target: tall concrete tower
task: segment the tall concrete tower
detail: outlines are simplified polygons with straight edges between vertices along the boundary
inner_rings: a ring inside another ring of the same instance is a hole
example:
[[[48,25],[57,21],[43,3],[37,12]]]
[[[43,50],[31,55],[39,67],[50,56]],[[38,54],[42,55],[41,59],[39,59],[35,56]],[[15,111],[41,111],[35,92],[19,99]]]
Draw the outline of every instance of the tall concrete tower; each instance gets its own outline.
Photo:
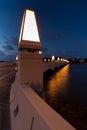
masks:
[[[18,77],[20,84],[24,84],[28,83],[29,85],[35,89],[39,89],[37,90],[41,91],[43,87],[42,88],[43,84],[43,62],[42,57],[43,59],[42,53],[39,53],[41,49],[41,45],[38,29],[37,25],[34,11],[29,10],[25,10],[25,13],[24,11],[22,22],[20,34],[18,47],[20,52],[20,53],[18,57]]]

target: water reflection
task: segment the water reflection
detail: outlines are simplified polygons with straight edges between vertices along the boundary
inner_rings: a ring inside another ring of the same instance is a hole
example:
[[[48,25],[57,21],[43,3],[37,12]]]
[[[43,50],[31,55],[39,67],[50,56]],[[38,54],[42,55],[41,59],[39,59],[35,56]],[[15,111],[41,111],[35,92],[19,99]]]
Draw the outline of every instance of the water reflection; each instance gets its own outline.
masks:
[[[56,111],[62,116],[77,129],[80,130],[87,130],[87,117],[86,119],[87,111],[87,64],[71,64],[66,66],[53,75],[49,81],[48,80],[44,82],[44,88],[43,99]]]
[[[51,79],[48,84],[48,94],[53,97],[54,96],[55,96],[61,93],[62,94],[64,94],[67,90],[68,83],[69,79],[69,65],[66,65],[66,66],[57,72]]]
[[[67,96],[68,90],[67,91],[69,84],[68,86],[69,82],[69,65],[67,65],[61,69],[52,76],[50,80],[45,83],[45,86],[43,87],[48,88],[44,91],[43,96],[43,98],[48,104],[52,106],[56,105],[60,102],[64,102],[66,100]]]

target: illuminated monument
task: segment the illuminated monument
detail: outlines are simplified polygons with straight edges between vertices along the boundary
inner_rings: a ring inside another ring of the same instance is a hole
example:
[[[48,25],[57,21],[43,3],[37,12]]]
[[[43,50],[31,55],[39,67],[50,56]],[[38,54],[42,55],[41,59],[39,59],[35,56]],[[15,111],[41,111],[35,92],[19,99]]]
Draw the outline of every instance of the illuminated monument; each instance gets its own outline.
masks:
[[[24,13],[22,23],[20,35],[19,42],[19,51],[21,49],[25,49],[23,48],[27,49],[40,50],[41,49],[41,45],[39,35],[37,26],[35,16],[34,11],[26,10]]]
[[[40,90],[42,90],[43,82],[43,63],[42,59],[43,57],[41,53],[39,53],[40,49],[41,49],[41,45],[39,35],[37,26],[36,22],[35,15],[34,11],[28,10],[26,10],[23,15],[21,30],[19,39],[19,43],[18,47],[20,51],[20,53],[18,57],[18,77],[19,81],[21,84],[25,84],[27,83],[32,87],[36,89],[36,88]]]

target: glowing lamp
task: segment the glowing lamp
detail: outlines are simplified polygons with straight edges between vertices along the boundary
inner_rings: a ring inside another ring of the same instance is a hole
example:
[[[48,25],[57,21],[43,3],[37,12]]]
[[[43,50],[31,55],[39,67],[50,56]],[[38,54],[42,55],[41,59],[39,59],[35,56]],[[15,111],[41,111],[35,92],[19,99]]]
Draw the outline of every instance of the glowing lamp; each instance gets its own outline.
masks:
[[[58,56],[57,60],[59,61],[60,59]]]
[[[55,56],[52,56],[52,61],[55,60]]]
[[[42,51],[37,52],[40,54],[42,54]]]
[[[43,60],[46,62],[46,59]]]
[[[18,61],[18,56],[16,56],[16,61]]]
[[[47,60],[50,61],[50,59]]]
[[[19,49],[37,49],[37,50],[41,49],[41,45],[40,41],[39,34],[36,21],[35,16],[35,15],[34,11],[29,10],[25,10],[22,21],[21,29],[20,33],[19,42]]]

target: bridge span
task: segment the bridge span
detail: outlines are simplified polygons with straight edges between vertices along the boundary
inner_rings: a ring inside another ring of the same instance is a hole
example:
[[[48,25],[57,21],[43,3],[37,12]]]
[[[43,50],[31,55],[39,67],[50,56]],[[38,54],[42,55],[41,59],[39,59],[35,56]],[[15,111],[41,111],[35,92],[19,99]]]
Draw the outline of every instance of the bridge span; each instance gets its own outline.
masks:
[[[39,93],[41,92],[42,94],[43,90],[43,72],[47,70],[48,69],[52,69],[58,66],[58,67],[66,63],[63,61],[65,60],[61,59],[61,62],[55,62],[55,60],[54,56],[53,56],[51,61],[45,63],[44,61],[43,63],[43,55],[40,51],[42,48],[41,42],[39,36],[36,21],[34,11],[29,10],[25,10],[23,16],[21,28],[19,40],[19,45],[18,45],[20,52],[18,56],[18,68],[15,79],[14,83],[12,85],[10,93],[10,104],[11,124],[11,130],[75,130],[72,126],[57,113],[46,103],[45,103],[43,99],[38,95],[37,94],[33,88],[35,88]]]
[[[50,69],[54,70],[56,67],[61,68],[63,66],[67,65],[69,62],[66,60],[62,61],[53,61],[43,62],[43,72],[48,71],[46,70]]]
[[[18,72],[16,72],[16,75],[15,80],[11,88],[10,97],[10,105],[11,123],[11,129],[14,130],[48,130],[75,130],[73,126],[72,126],[62,117],[55,111],[46,103],[45,103],[43,99],[41,99],[30,85],[31,84],[20,84],[19,81],[18,76]],[[51,61],[49,62],[43,62],[43,71],[46,71],[48,69],[53,69],[57,66],[59,67],[67,64],[67,62],[63,61],[53,62],[55,61]],[[38,74],[37,75],[38,77]]]

